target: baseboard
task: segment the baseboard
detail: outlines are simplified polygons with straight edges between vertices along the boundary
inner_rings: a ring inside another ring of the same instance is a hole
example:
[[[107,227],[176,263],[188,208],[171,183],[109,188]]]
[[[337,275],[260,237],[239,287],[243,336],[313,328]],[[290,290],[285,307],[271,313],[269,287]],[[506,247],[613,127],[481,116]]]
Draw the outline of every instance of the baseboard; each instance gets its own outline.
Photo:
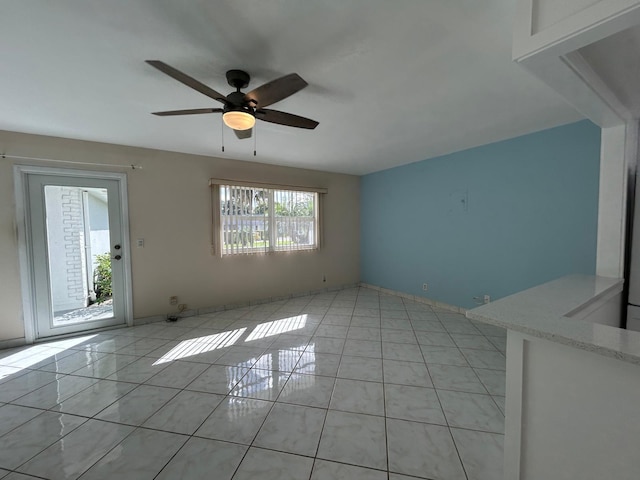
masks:
[[[181,318],[191,316],[200,315],[239,308],[295,298],[339,291],[352,288],[361,287],[377,291],[384,294],[396,296],[414,301],[418,303],[422,303],[442,310],[465,314],[467,310],[464,308],[451,305],[420,296],[413,295],[361,282],[363,283],[348,284],[316,290],[303,292],[299,292],[287,295],[269,297],[243,302],[239,302],[221,305],[188,310],[175,315]],[[137,326],[146,324],[166,321],[167,315],[153,315],[155,316],[141,317],[133,320],[133,325]],[[5,349],[23,346],[27,344],[25,338],[16,338],[18,339],[0,340],[0,350]]]
[[[368,288],[386,294],[408,299],[420,303],[426,304],[432,307],[465,315],[467,311],[465,308],[451,305],[424,297],[393,290],[361,282],[359,286],[364,288]]]
[[[12,339],[4,340],[0,340],[0,350],[12,348],[19,347],[27,345],[26,339],[23,337],[21,338]]]
[[[206,307],[195,309],[186,310],[180,313],[169,313],[180,318],[212,313],[257,305],[307,296],[339,291],[347,289],[360,287],[359,283],[353,284],[347,284],[335,287],[330,287],[316,290],[300,292],[284,295],[268,297],[246,301]],[[156,315],[153,316],[137,318],[132,321],[134,326],[163,321],[166,321],[168,315]]]
[[[133,319],[133,326],[137,326],[152,323],[163,321],[166,321],[167,316],[165,315],[157,315],[153,316],[136,318]]]

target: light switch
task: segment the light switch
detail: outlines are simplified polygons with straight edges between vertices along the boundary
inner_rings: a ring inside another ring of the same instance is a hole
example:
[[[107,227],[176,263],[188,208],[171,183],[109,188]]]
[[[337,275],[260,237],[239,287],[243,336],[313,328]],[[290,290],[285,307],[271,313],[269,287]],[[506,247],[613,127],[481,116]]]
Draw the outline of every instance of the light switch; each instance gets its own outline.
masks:
[[[142,238],[138,238],[137,241],[137,247],[140,248],[144,248],[144,239]]]

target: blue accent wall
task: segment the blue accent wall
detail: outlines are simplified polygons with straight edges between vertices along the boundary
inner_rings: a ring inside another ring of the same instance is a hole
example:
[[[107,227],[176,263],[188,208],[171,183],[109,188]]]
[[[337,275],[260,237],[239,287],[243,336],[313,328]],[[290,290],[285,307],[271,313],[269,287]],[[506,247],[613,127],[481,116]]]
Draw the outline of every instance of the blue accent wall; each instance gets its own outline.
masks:
[[[494,300],[571,273],[595,274],[600,144],[600,128],[587,120],[367,175],[361,178],[361,281],[367,283],[467,308],[475,306],[473,297],[488,294]],[[422,283],[428,283],[428,292],[422,290]]]

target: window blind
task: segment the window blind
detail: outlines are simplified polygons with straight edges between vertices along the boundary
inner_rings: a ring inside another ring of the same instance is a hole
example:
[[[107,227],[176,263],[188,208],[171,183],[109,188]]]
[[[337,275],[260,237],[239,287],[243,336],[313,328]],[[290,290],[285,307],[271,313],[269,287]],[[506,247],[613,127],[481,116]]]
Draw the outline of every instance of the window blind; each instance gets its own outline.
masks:
[[[263,184],[250,184],[243,182],[227,184],[212,181],[213,231],[213,251],[223,256],[277,252],[286,252],[317,249],[320,243],[319,206],[319,193],[313,189],[299,190],[268,188]]]

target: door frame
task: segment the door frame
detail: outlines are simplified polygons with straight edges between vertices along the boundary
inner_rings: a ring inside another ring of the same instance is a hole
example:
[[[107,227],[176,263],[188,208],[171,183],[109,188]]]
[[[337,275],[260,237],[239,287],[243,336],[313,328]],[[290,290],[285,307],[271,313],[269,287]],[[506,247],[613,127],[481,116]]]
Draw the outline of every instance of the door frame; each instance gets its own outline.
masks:
[[[126,325],[133,326],[132,277],[131,272],[129,219],[128,212],[127,177],[125,173],[93,171],[25,165],[14,165],[14,178],[16,209],[16,222],[18,241],[20,278],[21,284],[25,343],[30,344],[38,341],[37,334],[34,291],[34,274],[31,248],[30,213],[27,208],[29,204],[27,182],[28,174],[40,174],[64,177],[116,180],[119,184],[120,202],[120,214],[122,221],[122,239],[124,280],[124,313]],[[43,341],[55,337],[42,338]],[[68,335],[81,335],[81,332]]]

